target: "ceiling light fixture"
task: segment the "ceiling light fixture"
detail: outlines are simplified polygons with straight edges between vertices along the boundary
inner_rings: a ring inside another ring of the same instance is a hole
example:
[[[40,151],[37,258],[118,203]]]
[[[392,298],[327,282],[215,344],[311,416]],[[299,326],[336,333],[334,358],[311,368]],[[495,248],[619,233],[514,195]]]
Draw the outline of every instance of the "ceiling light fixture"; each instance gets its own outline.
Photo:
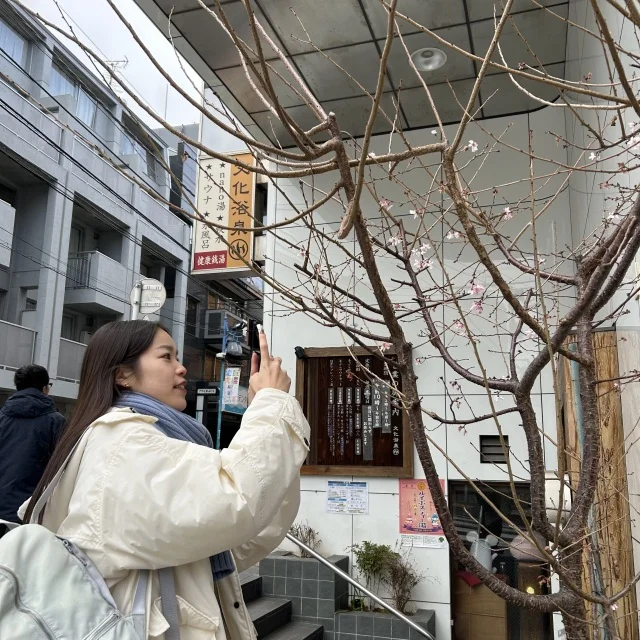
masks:
[[[411,58],[416,67],[420,71],[433,71],[438,69],[445,65],[447,60],[447,56],[445,52],[437,48],[428,47],[417,50],[411,54]]]

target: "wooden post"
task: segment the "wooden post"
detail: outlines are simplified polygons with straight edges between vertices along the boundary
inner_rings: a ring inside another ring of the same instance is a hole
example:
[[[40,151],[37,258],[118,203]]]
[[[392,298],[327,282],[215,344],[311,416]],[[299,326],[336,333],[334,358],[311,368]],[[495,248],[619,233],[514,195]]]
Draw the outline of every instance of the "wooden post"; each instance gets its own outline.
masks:
[[[619,390],[615,380],[619,375],[617,337],[615,330],[595,332],[593,340],[596,364],[596,379],[600,381],[597,386],[599,420],[601,435],[600,453],[601,458],[596,495],[587,538],[585,542],[583,588],[590,592],[599,592],[611,595],[620,591],[633,579],[634,569],[627,479],[625,439]],[[577,487],[582,456],[582,439],[580,419],[581,409],[577,381],[578,365],[561,357],[561,388],[563,395],[563,425],[566,443],[566,462],[572,488]],[[638,640],[638,625],[635,590],[631,590],[627,596],[619,601],[615,614],[620,638],[627,640]],[[593,622],[604,613],[593,605],[588,612],[589,620]],[[592,626],[594,640],[604,637],[601,625]],[[597,548],[599,553],[592,553]]]

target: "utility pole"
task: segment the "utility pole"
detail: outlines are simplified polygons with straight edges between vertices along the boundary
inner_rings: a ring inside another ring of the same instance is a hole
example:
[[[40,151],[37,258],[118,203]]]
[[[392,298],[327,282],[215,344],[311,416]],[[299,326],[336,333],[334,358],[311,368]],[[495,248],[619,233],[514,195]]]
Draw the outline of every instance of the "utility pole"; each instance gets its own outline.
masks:
[[[131,313],[130,320],[135,320],[139,319],[142,294],[142,281],[138,281],[134,286],[131,293]]]

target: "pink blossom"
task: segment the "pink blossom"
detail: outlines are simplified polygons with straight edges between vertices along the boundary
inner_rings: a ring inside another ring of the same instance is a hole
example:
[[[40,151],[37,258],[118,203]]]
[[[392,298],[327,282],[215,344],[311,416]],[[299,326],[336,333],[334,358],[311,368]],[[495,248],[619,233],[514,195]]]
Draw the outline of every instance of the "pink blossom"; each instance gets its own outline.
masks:
[[[417,247],[412,250],[412,254],[415,255],[420,254],[418,255],[423,255],[427,253],[431,248],[430,244],[424,243],[419,247]]]
[[[392,236],[389,242],[392,246],[396,246],[401,243],[401,239],[398,233],[397,235]]]
[[[471,311],[475,313],[482,314],[483,312],[483,304],[481,300],[478,300],[473,303],[471,307]]]
[[[401,309],[401,305],[398,303],[394,303],[393,306],[394,310],[399,310]]]
[[[453,323],[453,328],[454,332],[460,334],[458,335],[463,335],[465,331],[465,326],[463,322],[459,319]]]
[[[461,233],[457,231],[449,231],[446,237],[446,238],[450,240],[453,239],[460,239],[461,237]]]
[[[473,280],[471,283],[471,287],[469,291],[469,294],[474,295],[478,295],[482,294],[485,290],[485,287],[481,284]]]
[[[384,352],[388,350],[392,347],[392,344],[387,342],[384,342],[379,345],[380,352]]]
[[[467,147],[471,152],[476,153],[478,150],[478,143],[473,140],[469,140]]]
[[[426,211],[424,208],[419,208],[415,210],[410,210],[410,212],[413,216],[414,218],[418,218],[418,216],[423,216]]]
[[[393,207],[393,203],[389,200],[385,198],[383,198],[379,200],[379,205],[384,208],[389,209]]]
[[[512,219],[513,216],[510,207],[508,207],[508,206],[504,208],[503,213],[503,218],[506,220]]]
[[[631,148],[637,146],[640,142],[640,135],[634,135],[626,141],[627,146]]]
[[[428,259],[424,259],[417,257],[414,262],[414,267],[418,270],[420,271],[424,269],[431,269],[433,265],[433,264],[432,260]]]

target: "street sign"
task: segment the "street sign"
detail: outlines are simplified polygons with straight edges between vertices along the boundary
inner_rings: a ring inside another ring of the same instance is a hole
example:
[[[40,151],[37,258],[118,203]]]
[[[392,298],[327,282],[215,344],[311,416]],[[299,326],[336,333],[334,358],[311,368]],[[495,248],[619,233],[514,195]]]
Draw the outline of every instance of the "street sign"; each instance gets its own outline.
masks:
[[[196,390],[197,395],[205,395],[218,396],[219,394],[219,388],[217,387],[213,387],[211,388],[200,388]]]
[[[164,304],[166,300],[166,290],[164,286],[160,281],[150,278],[144,278],[136,283],[133,288],[130,295],[130,301],[135,313],[136,318],[142,315],[147,315],[156,313]]]

